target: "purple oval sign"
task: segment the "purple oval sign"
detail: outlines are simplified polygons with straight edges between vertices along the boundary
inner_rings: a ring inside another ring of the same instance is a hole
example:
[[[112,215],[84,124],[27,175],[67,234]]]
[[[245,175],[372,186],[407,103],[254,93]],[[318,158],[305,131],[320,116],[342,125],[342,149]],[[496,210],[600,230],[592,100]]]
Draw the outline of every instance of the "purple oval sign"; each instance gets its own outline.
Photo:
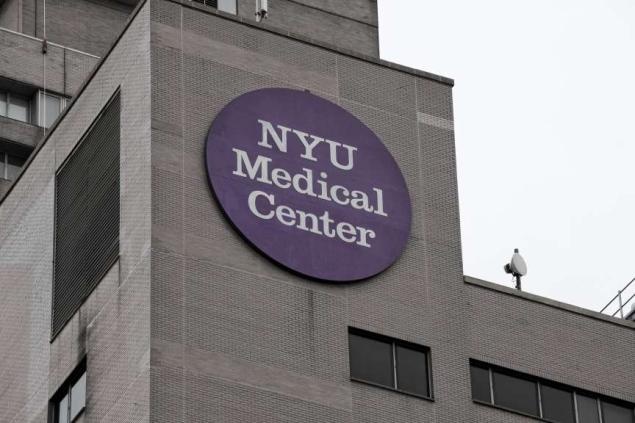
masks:
[[[378,137],[352,114],[335,104],[308,92],[277,88],[249,92],[235,99],[222,110],[213,122],[206,141],[206,164],[209,180],[217,199],[226,215],[242,235],[260,251],[283,266],[306,276],[334,282],[354,281],[371,277],[386,269],[399,257],[408,239],[411,221],[411,204],[405,181],[395,161]]]

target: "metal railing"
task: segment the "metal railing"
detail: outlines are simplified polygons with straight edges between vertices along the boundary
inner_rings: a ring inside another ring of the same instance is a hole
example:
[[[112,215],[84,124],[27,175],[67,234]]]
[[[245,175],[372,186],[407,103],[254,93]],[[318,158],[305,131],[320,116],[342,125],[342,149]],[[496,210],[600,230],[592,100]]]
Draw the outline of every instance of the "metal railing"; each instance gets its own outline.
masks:
[[[618,313],[620,318],[625,318],[625,309],[628,316],[628,311],[627,307],[630,303],[635,297],[635,292],[633,292],[625,301],[624,298],[629,295],[627,291],[632,285],[633,289],[630,291],[635,291],[635,283],[634,285],[635,279],[634,277],[625,287],[618,291],[618,293],[600,312],[605,314],[605,310],[609,309],[614,304],[616,300],[618,301],[617,305],[617,309],[610,315],[615,318]],[[606,314],[610,314],[610,311],[607,311]]]

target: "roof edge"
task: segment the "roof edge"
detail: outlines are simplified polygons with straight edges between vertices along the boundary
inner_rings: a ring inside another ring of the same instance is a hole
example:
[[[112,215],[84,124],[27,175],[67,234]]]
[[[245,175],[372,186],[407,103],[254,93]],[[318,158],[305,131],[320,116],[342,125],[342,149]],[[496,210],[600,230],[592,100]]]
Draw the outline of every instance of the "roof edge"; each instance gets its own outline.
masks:
[[[609,316],[604,314],[580,307],[555,300],[511,288],[498,284],[473,277],[464,275],[464,281],[466,284],[511,296],[528,301],[540,304],[593,319],[607,323],[621,326],[630,329],[635,329],[635,322],[630,321]]]
[[[454,86],[454,80],[450,78],[421,70],[398,64],[367,55],[351,50],[340,47],[292,32],[283,30],[263,22],[259,23],[231,14],[188,0],[164,0],[208,14],[213,15],[247,26],[305,43],[313,45],[327,50],[354,58],[415,76],[431,80],[452,87]]]

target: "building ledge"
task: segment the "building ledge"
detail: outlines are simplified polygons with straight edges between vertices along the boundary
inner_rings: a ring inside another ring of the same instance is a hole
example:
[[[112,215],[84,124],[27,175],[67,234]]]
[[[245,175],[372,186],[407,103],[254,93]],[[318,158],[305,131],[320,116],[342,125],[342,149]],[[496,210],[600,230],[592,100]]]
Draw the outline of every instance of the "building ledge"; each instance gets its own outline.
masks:
[[[0,117],[0,139],[12,142],[18,144],[29,151],[33,149],[43,134],[43,129],[38,126],[16,120],[1,116]]]
[[[16,37],[20,37],[41,43],[44,41],[43,39],[26,34],[3,27],[0,27],[0,31],[3,32],[15,35]],[[58,47],[66,50],[71,51],[87,56],[99,59],[100,57],[93,54],[76,49],[53,42],[47,41],[47,45]],[[2,0],[0,0],[0,6],[3,4]]]
[[[580,307],[561,302],[537,295],[521,291],[501,285],[465,275],[463,280],[466,284],[511,296],[531,302],[537,303],[568,312],[594,319],[617,325],[631,329],[635,329],[635,322],[614,317]]]
[[[259,23],[242,17],[226,13],[198,3],[188,0],[166,0],[190,8],[195,9],[204,13],[215,15],[245,25],[316,46],[344,55],[398,71],[438,82],[448,86],[454,86],[454,80],[450,78],[424,71],[391,62],[380,59],[376,57],[370,56],[351,50],[343,48],[298,34],[278,28],[263,22]]]

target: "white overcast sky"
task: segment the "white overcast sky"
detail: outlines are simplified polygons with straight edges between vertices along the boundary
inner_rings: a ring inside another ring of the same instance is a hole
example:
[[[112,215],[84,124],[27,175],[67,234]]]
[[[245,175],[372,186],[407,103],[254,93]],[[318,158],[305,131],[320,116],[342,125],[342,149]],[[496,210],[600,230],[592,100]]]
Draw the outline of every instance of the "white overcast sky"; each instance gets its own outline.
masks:
[[[529,274],[523,279],[523,290],[599,311],[635,274],[635,0],[379,0],[380,50],[383,59],[454,78],[454,103],[464,274],[511,286],[511,278],[501,270],[516,246],[528,263]]]

